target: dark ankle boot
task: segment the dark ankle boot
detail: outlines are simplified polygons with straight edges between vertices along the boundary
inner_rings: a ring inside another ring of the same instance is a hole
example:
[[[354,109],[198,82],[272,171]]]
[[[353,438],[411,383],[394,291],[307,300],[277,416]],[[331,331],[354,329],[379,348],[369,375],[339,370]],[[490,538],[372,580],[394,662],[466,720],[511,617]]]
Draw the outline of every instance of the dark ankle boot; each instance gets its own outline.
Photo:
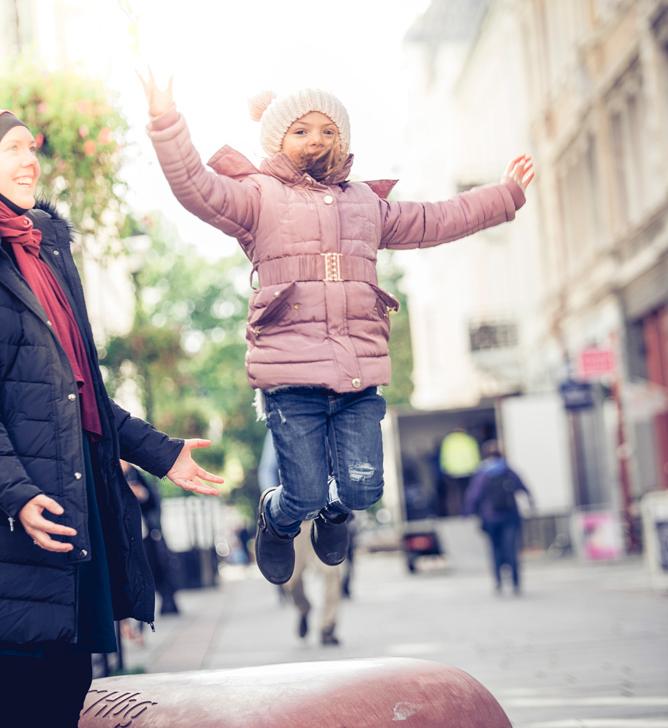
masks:
[[[295,556],[293,541],[295,536],[284,536],[279,534],[273,529],[266,516],[266,508],[268,504],[269,496],[277,488],[273,487],[262,492],[259,504],[255,548],[256,563],[263,576],[270,582],[274,584],[282,584],[288,581],[294,572]]]
[[[335,625],[331,625],[330,627],[324,628],[321,632],[321,644],[327,646],[339,646],[340,642],[338,638],[335,634]]]
[[[300,614],[300,618],[298,624],[298,636],[302,639],[306,638],[309,628],[308,621],[309,611]]]
[[[350,516],[341,516],[342,520],[338,522],[331,521],[321,513],[313,521],[310,534],[311,540],[315,553],[322,562],[330,566],[334,566],[343,562],[347,554],[349,541],[349,534],[347,522]]]

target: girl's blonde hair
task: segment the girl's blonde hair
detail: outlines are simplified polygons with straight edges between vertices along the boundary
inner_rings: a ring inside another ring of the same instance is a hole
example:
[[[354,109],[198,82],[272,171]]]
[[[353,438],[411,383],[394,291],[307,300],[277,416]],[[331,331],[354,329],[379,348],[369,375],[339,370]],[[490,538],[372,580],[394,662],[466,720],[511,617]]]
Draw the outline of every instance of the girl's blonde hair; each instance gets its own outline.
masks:
[[[337,130],[335,142],[329,149],[317,156],[302,154],[303,162],[301,168],[317,181],[322,182],[334,174],[342,168],[347,160],[347,155],[344,155],[341,146],[341,142],[340,135]]]

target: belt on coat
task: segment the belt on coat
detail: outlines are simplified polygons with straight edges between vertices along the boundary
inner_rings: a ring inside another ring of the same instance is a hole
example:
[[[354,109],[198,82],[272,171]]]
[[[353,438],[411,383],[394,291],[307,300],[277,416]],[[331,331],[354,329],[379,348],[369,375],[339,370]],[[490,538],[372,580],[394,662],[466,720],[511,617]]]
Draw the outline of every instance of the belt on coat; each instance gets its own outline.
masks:
[[[328,282],[359,281],[377,285],[377,277],[375,261],[361,256],[338,253],[329,253],[294,255],[262,261],[255,265],[251,274],[251,284],[253,272],[257,271],[260,287],[298,281],[321,281]]]

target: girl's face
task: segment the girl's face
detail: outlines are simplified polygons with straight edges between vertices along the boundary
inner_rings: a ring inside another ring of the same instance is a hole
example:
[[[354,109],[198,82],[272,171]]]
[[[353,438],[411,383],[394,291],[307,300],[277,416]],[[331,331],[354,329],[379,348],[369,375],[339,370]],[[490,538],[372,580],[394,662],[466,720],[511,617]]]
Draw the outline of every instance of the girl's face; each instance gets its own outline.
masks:
[[[34,137],[26,127],[20,126],[15,126],[8,131],[0,141],[0,193],[19,207],[30,210],[35,204],[35,190],[41,172],[39,162],[37,158],[37,149]]]
[[[328,117],[320,112],[312,111],[295,121],[288,129],[283,139],[281,150],[293,163],[297,168],[303,171],[310,169],[316,161],[338,150],[339,140],[339,132],[335,123]]]

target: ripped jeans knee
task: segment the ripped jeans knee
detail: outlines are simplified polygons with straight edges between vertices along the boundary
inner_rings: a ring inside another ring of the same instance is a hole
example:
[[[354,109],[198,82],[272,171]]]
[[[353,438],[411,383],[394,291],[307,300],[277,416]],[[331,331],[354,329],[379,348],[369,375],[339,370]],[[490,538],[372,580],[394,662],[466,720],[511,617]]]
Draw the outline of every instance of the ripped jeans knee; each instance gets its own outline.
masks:
[[[347,467],[347,473],[341,475],[340,480],[337,484],[339,499],[344,506],[351,510],[365,510],[378,501],[382,496],[384,483],[382,470],[367,462],[351,462]]]

